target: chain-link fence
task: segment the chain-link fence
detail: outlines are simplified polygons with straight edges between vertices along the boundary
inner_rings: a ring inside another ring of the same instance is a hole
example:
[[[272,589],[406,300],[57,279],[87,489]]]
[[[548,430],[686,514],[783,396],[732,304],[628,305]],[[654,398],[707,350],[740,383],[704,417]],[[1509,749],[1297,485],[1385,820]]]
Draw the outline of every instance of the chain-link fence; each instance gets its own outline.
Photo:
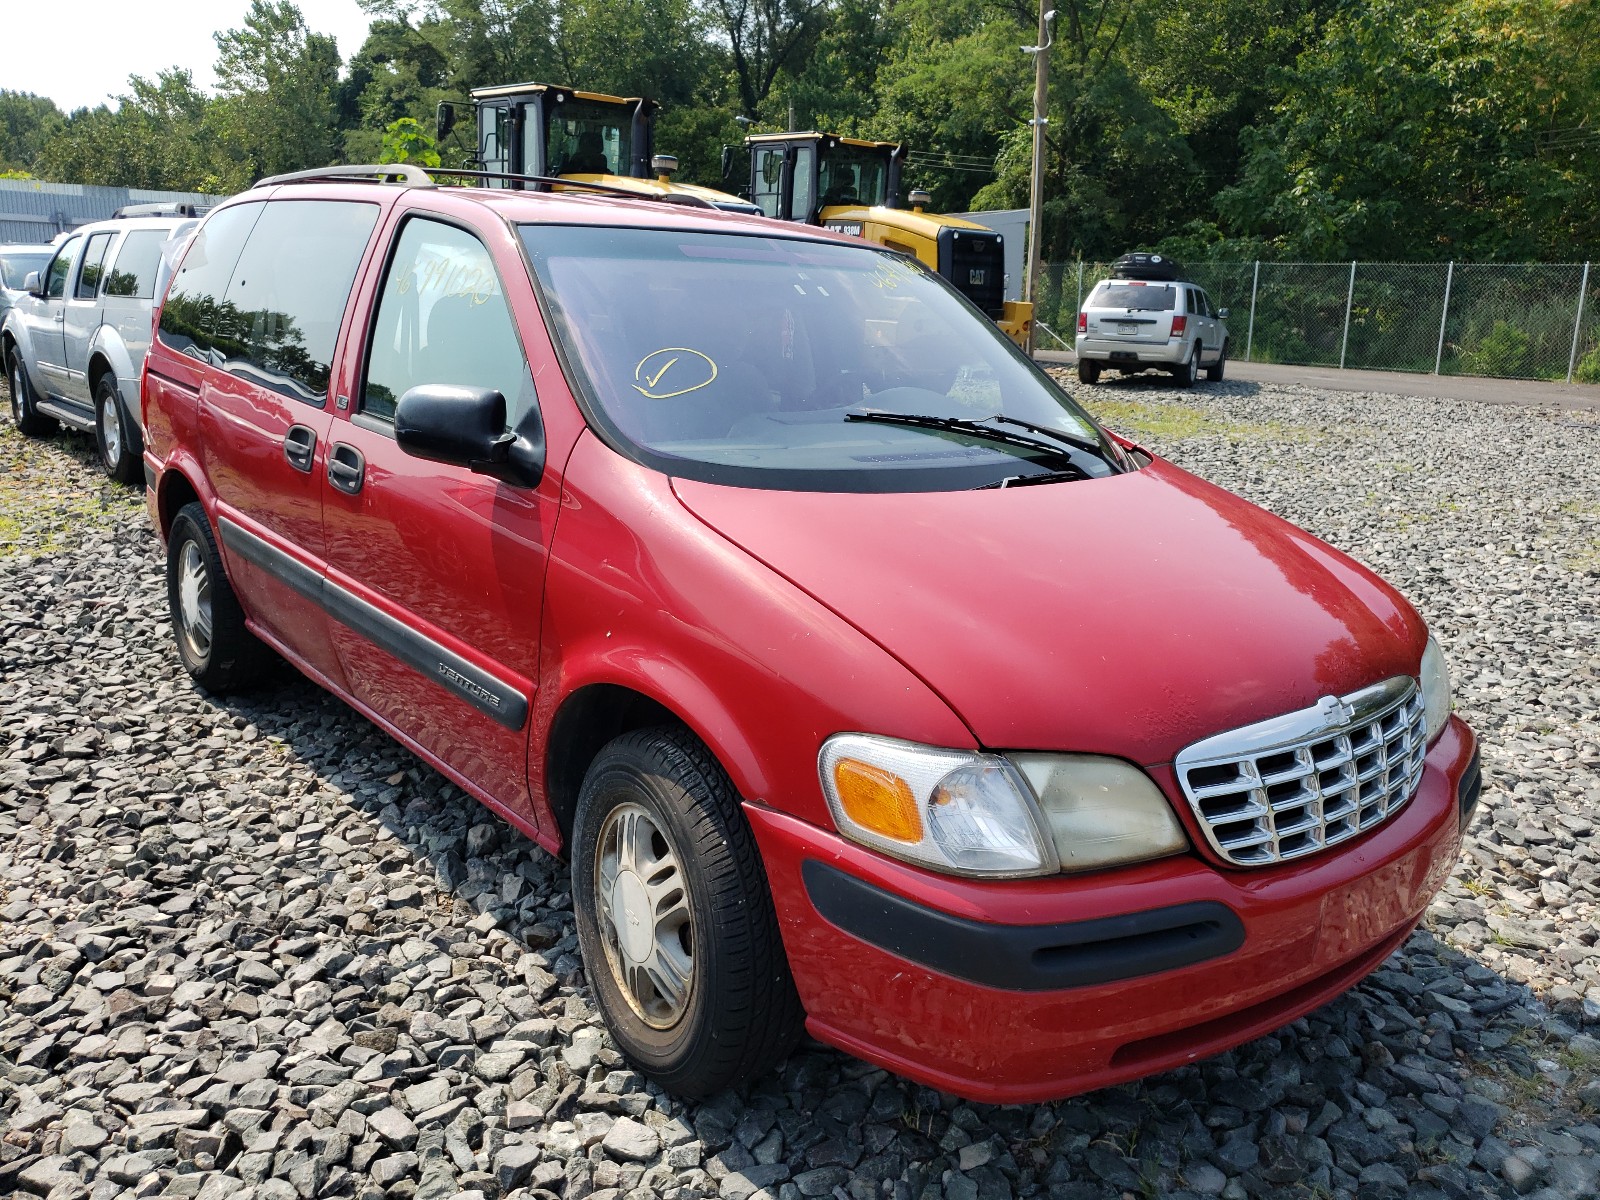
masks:
[[[1228,309],[1232,356],[1254,361],[1432,373],[1600,383],[1600,271],[1583,264],[1334,263],[1192,263],[1188,277],[1206,289],[1215,307]],[[1040,283],[1036,322],[1044,326],[1038,342],[1044,348],[1072,346],[1077,314],[1096,283],[1110,275],[1110,263],[1046,264]]]

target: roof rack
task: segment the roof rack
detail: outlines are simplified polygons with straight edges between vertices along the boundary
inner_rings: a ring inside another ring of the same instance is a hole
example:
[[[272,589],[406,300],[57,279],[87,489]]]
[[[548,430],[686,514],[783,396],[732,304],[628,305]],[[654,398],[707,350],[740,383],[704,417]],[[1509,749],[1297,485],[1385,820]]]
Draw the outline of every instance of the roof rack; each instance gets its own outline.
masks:
[[[133,217],[175,217],[196,218],[205,215],[211,206],[197,204],[190,202],[152,202],[126,205],[115,210],[112,215],[113,219]]]
[[[717,206],[701,197],[685,193],[655,194],[612,185],[559,177],[510,173],[448,167],[423,167],[410,163],[331,166],[271,176],[256,181],[255,188],[291,183],[332,182],[358,180],[418,187],[438,187],[433,177],[515,181],[587,191],[615,197],[713,209]]]
[[[290,183],[350,181],[363,179],[381,183],[396,182],[411,186],[429,187],[434,186],[426,171],[415,164],[407,163],[365,164],[336,165],[275,175],[257,180],[253,187],[264,187]]]

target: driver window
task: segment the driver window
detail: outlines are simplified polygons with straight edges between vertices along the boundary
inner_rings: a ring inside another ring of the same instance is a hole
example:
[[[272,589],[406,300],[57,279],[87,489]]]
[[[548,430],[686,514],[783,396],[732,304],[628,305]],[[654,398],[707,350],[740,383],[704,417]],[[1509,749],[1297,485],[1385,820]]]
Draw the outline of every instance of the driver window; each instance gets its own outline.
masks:
[[[61,247],[48,270],[46,292],[47,298],[54,299],[64,298],[67,279],[78,252],[82,245],[82,237],[77,237],[70,240]]]
[[[424,384],[445,384],[495,389],[506,397],[508,422],[514,428],[535,402],[532,379],[516,333],[513,318],[490,255],[479,240],[464,230],[427,219],[414,218],[405,225],[395,245],[372,329],[361,412],[383,421],[392,422],[397,401],[410,388]]]

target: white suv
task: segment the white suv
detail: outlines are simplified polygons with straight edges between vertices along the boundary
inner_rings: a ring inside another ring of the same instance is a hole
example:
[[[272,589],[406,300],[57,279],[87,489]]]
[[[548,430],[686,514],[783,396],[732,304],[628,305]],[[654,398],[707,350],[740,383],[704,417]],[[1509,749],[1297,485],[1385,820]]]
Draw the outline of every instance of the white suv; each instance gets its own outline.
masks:
[[[1194,385],[1203,369],[1207,380],[1221,382],[1229,349],[1228,309],[1214,309],[1204,290],[1193,283],[1171,279],[1144,279],[1115,276],[1096,285],[1078,316],[1076,346],[1079,380],[1085,384],[1095,384],[1104,368],[1134,373],[1153,368],[1169,371],[1183,388]]]
[[[197,225],[194,217],[177,214],[121,217],[87,225],[60,242],[44,270],[29,273],[0,326],[0,350],[10,391],[12,418],[22,433],[37,436],[53,431],[58,423],[96,435],[101,462],[108,476],[132,484],[142,473],[142,436],[139,399],[140,373],[151,336],[153,303],[161,280],[163,253]]]

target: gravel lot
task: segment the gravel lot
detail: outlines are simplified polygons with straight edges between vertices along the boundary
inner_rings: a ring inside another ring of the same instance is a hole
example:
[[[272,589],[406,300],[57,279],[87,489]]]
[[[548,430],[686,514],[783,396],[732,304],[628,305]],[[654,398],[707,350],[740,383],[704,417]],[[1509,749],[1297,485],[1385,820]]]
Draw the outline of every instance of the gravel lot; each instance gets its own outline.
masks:
[[[973,1107],[812,1045],[747,1094],[681,1105],[629,1072],[603,1034],[581,974],[563,870],[336,701],[294,679],[250,700],[213,701],[192,689],[172,652],[159,559],[137,494],[102,483],[80,438],[25,442],[5,423],[0,457],[0,1194],[283,1200],[335,1195],[425,1200],[498,1197],[927,1200],[1184,1196],[1593,1196],[1600,1192],[1600,956],[1595,918],[1600,895],[1600,638],[1599,416],[1231,382],[1177,394],[1152,381],[1074,388],[1115,427],[1352,551],[1409,593],[1451,652],[1459,707],[1484,738],[1485,807],[1454,879],[1410,943],[1357,991],[1277,1034],[1195,1067],[1052,1106]]]

